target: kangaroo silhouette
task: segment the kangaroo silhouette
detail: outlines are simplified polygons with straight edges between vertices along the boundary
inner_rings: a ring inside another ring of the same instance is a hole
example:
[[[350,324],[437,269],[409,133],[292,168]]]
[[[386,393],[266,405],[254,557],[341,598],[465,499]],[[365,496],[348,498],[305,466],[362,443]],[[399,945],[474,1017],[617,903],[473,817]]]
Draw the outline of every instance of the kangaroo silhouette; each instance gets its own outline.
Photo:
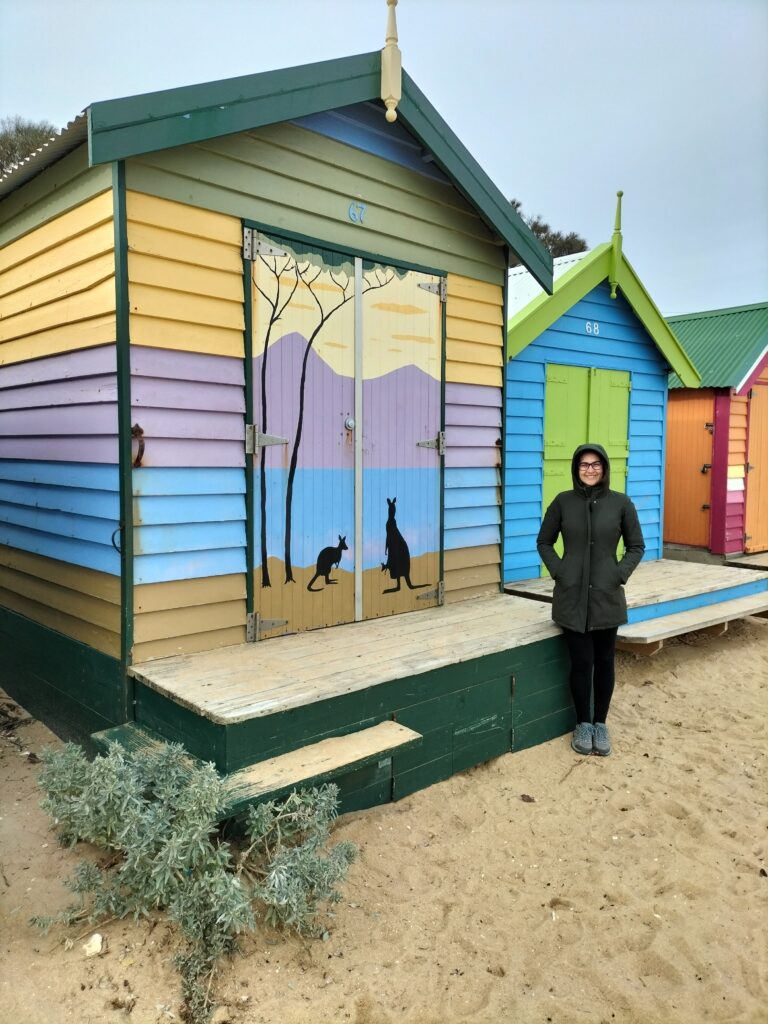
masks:
[[[408,589],[422,589],[430,584],[412,584],[410,577],[410,554],[407,542],[400,532],[396,522],[396,497],[391,500],[387,497],[388,511],[388,516],[386,524],[386,538],[385,551],[388,560],[380,565],[382,572],[389,571],[390,577],[396,581],[396,586],[384,590],[383,593],[393,593],[401,590],[401,578],[405,579]]]
[[[325,585],[335,584],[339,581],[330,579],[330,573],[334,565],[338,568],[343,551],[348,549],[345,536],[339,535],[339,544],[335,546],[329,546],[322,549],[317,557],[315,574],[306,587],[309,592],[321,592],[321,588],[315,588],[311,585],[321,576],[325,577]]]

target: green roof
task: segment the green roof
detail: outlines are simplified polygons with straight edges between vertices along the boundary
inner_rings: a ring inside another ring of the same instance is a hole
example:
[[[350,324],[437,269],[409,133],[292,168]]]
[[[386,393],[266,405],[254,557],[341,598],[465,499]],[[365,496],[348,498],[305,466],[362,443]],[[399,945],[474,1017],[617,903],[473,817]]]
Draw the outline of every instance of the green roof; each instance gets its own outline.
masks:
[[[689,387],[697,387],[700,383],[698,373],[622,251],[620,234],[615,231],[612,243],[605,243],[595,248],[556,281],[551,295],[540,294],[509,320],[507,334],[507,356],[510,360],[529,345],[595,287],[606,279],[621,292],[670,366]]]
[[[184,145],[380,98],[381,84],[381,50],[371,53],[97,103],[88,108],[88,154],[92,165],[121,160],[144,153]],[[402,71],[402,97],[397,107],[398,118],[416,137],[491,228],[549,292],[552,288],[552,257],[414,83],[406,71]],[[382,107],[382,132],[387,125]]]
[[[732,388],[740,392],[755,375],[756,371],[768,362],[768,301],[750,305],[670,316],[667,320],[701,375],[701,387],[713,387]],[[675,373],[670,378],[670,387],[675,388],[686,386]]]

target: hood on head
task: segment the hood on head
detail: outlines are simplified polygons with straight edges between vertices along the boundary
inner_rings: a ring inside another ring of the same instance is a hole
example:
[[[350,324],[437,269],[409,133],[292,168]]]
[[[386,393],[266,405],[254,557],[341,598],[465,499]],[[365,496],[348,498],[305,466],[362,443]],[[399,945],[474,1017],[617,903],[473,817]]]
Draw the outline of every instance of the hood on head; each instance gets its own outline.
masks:
[[[572,473],[572,478],[574,487],[582,487],[578,472],[578,463],[584,453],[589,451],[594,452],[599,456],[603,464],[603,476],[600,482],[600,486],[610,487],[610,461],[604,448],[598,444],[584,444],[577,447],[573,454],[571,467]]]

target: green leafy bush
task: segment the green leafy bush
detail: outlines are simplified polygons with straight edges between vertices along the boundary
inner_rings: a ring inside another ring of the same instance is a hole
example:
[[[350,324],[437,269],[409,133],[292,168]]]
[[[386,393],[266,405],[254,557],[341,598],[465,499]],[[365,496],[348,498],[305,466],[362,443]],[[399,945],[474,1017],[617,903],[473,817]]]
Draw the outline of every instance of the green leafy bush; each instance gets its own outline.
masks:
[[[68,885],[79,901],[54,917],[33,918],[39,926],[145,915],[161,909],[178,925],[186,944],[174,961],[181,974],[187,1019],[198,1024],[209,1017],[211,985],[219,959],[235,950],[239,933],[254,929],[258,917],[306,934],[319,934],[319,904],[339,902],[338,884],[343,881],[358,851],[347,841],[326,850],[338,803],[338,790],[333,784],[291,794],[288,798],[251,807],[242,821],[243,839],[224,841],[219,825],[227,804],[226,786],[212,765],[192,765],[181,747],[172,743],[152,751],[129,752],[113,743],[106,754],[89,761],[81,749],[70,743],[59,750],[44,750],[39,782],[45,795],[41,805],[53,818],[63,844],[87,842],[112,854],[104,864],[80,863]]]

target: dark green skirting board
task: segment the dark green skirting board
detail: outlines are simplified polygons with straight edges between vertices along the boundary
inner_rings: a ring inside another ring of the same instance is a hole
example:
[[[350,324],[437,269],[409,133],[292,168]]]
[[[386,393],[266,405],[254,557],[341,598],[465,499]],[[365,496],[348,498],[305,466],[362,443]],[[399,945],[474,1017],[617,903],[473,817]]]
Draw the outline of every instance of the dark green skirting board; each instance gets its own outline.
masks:
[[[167,739],[182,743],[193,756],[213,763],[225,776],[246,766],[333,736],[347,735],[392,719],[422,734],[423,740],[417,747],[383,760],[380,766],[354,770],[338,779],[342,811],[355,810],[400,798],[493,757],[561,735],[573,728],[573,712],[568,684],[568,658],[562,638],[558,636],[409,677],[382,683],[359,691],[231,724],[213,722],[141,683],[136,683],[136,723]]]
[[[123,704],[125,680],[119,660],[102,653],[7,609],[0,607],[0,686],[32,715],[42,721],[63,739],[77,742],[92,750],[91,734],[124,721]]]

